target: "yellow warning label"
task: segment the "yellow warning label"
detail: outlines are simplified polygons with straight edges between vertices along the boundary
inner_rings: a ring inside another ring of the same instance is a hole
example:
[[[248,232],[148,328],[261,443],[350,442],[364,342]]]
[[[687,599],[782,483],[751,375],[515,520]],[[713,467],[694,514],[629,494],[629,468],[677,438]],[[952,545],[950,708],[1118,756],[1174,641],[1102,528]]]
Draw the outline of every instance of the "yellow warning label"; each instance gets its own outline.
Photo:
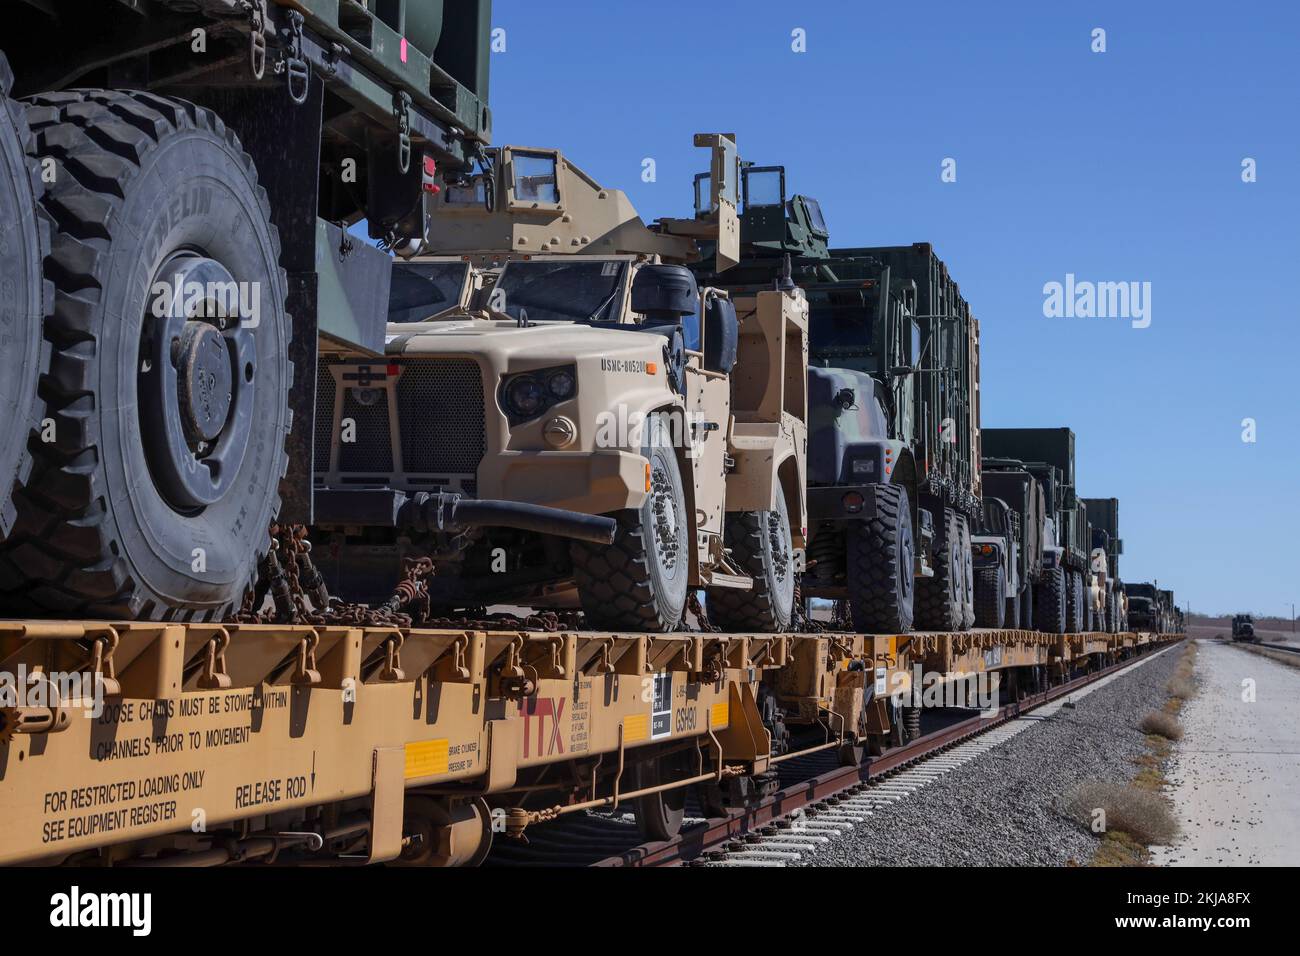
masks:
[[[408,743],[405,748],[405,779],[419,778],[447,773],[449,765],[449,742],[447,738],[427,741]]]
[[[725,701],[713,704],[710,709],[710,727],[721,727],[729,725],[729,703]]]
[[[630,743],[649,739],[649,715],[641,714],[626,717],[623,724],[624,730],[624,743]]]

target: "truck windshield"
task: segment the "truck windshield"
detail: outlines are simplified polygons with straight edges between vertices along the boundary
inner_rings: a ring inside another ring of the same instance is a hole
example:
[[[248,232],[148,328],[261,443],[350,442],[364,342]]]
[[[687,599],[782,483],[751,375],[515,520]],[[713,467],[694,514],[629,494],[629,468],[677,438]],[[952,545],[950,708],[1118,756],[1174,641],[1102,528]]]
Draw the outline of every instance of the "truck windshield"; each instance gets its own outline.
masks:
[[[873,370],[877,363],[873,324],[874,307],[869,307],[866,291],[861,289],[814,289],[807,291],[810,309],[810,352],[818,360],[868,359],[866,362],[845,363],[842,367],[851,367],[866,371]]]
[[[533,261],[507,263],[493,289],[491,300],[492,308],[516,318],[525,311],[530,322],[601,321],[617,314],[622,283],[628,265],[623,261]]]
[[[464,262],[410,263],[395,263],[392,272],[388,317],[389,323],[406,324],[420,322],[460,304],[470,265]]]

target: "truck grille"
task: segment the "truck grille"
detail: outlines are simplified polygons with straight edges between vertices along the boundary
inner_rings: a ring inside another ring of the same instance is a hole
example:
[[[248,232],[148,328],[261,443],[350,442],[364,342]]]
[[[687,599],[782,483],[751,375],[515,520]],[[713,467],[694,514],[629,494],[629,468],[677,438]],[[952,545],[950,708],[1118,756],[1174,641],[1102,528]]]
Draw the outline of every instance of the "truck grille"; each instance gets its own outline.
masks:
[[[436,360],[411,363],[406,366],[399,382],[397,399],[401,429],[401,445],[404,470],[409,474],[475,475],[486,450],[485,417],[482,378],[478,364],[471,360]]]
[[[387,400],[384,391],[378,391],[378,401],[368,406],[357,401],[349,388],[344,395],[341,421],[352,419],[355,423],[355,442],[344,442],[340,444],[339,471],[346,473],[363,473],[373,475],[388,475],[394,471],[391,432]]]
[[[434,360],[405,363],[395,389],[400,428],[401,474],[397,473],[386,392],[379,385],[380,400],[368,407],[357,401],[350,388],[344,393],[340,420],[334,418],[337,387],[330,363],[321,361],[318,370],[315,466],[318,477],[330,473],[331,446],[341,433],[343,419],[355,421],[355,442],[339,443],[338,472],[343,481],[380,478],[394,485],[427,488],[458,484],[463,492],[473,494],[477,470],[486,450],[484,395],[481,372],[476,361],[463,359]]]
[[[317,370],[317,394],[314,427],[314,470],[317,475],[324,475],[330,471],[332,443],[335,430],[334,414],[337,388],[328,363],[320,361]]]

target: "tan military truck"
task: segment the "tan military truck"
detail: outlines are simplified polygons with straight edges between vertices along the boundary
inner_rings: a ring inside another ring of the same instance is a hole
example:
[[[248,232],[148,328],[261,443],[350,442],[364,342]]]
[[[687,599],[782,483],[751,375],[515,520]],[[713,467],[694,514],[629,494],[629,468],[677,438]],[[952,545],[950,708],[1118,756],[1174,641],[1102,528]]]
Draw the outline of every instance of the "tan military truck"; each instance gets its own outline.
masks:
[[[487,167],[469,182],[448,188],[417,257],[395,261],[386,354],[322,353],[319,371],[315,522],[327,553],[317,555],[333,592],[358,600],[383,600],[408,558],[432,557],[431,605],[446,610],[508,604],[542,608],[581,607],[591,627],[659,632],[679,627],[691,588],[705,588],[712,623],[731,630],[782,631],[790,626],[805,540],[807,306],[802,291],[764,291],[739,297],[698,285],[685,264],[699,258],[697,239],[717,241],[720,270],[734,263],[738,246],[736,202],[739,162],[733,138],[716,135],[695,138],[713,151],[713,208],[704,216],[645,225],[622,192],[604,188],[555,150],[508,147],[490,152]]]

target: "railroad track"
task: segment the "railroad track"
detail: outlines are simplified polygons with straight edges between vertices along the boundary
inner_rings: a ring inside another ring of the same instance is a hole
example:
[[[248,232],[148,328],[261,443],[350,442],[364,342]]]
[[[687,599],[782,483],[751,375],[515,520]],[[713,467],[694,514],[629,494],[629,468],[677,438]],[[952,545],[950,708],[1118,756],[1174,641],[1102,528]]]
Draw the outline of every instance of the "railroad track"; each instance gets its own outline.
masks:
[[[1287,644],[1269,643],[1262,643],[1257,646],[1294,654],[1300,654],[1300,646]]]
[[[1115,677],[1131,667],[1170,649],[1165,648],[1071,680],[990,713],[959,720],[856,766],[839,767],[833,750],[793,756],[778,766],[782,777],[778,791],[742,809],[733,809],[725,816],[705,818],[692,799],[687,802],[687,820],[680,835],[669,841],[644,843],[628,812],[582,815],[528,830],[528,844],[498,841],[488,865],[545,867],[550,866],[645,867],[684,865],[723,866],[785,866],[866,821],[872,814],[1010,739],[1067,703],[1068,696]]]

